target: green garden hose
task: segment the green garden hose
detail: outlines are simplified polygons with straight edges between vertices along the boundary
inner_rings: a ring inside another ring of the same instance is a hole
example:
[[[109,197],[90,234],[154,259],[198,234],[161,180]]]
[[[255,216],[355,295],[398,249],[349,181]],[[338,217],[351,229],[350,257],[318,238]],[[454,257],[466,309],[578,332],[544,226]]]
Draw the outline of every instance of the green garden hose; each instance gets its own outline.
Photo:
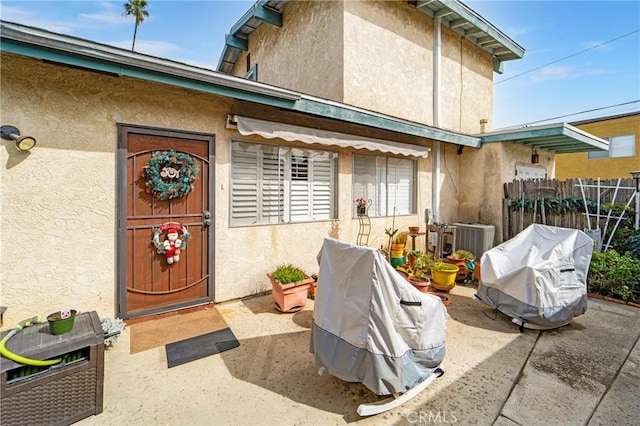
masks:
[[[24,328],[36,324],[44,322],[43,316],[35,316],[29,319],[21,321],[19,324],[9,331],[7,335],[0,341],[0,354],[9,359],[22,364],[36,366],[50,366],[61,362],[62,358],[47,360],[39,360],[27,358],[10,352],[5,346],[7,341],[18,333]]]

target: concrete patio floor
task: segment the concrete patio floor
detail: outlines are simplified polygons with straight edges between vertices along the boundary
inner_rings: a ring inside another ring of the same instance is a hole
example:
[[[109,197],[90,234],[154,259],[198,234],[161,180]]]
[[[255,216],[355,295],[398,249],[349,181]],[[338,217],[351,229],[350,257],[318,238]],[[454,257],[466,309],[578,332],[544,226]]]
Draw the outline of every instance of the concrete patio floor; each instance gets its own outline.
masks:
[[[270,295],[216,305],[240,342],[239,348],[168,369],[164,347],[133,354],[129,353],[129,328],[125,329],[115,346],[105,354],[104,412],[76,423],[80,425],[329,425],[350,423],[395,425],[447,423],[489,425],[637,425],[640,421],[640,309],[605,301],[589,299],[588,312],[562,328],[541,332],[530,330],[520,333],[510,319],[473,300],[474,287],[458,286],[452,290],[446,345],[445,374],[414,399],[396,409],[366,419],[356,414],[357,405],[379,399],[360,383],[347,383],[326,374],[321,377],[308,348],[314,301],[296,314],[280,314],[273,308]]]

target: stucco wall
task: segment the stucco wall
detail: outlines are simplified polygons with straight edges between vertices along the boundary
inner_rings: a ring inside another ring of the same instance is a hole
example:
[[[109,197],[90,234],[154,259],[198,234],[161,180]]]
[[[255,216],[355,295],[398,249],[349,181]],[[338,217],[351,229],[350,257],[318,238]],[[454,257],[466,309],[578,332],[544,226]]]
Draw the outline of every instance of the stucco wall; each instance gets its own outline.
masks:
[[[250,52],[251,65],[258,64],[258,80],[265,83],[298,91],[324,98],[339,101],[343,99],[343,31],[342,2],[296,1],[285,6],[283,13],[283,23],[282,28],[264,23],[250,35],[248,52],[242,52],[233,70],[233,75],[242,76],[246,74],[246,53]]]
[[[351,150],[339,149],[338,214],[337,220],[282,225],[229,228],[229,141],[234,138],[269,143],[286,143],[277,140],[267,141],[257,137],[241,137],[237,131],[224,129],[227,113],[239,113],[239,103],[225,98],[162,85],[78,70],[2,53],[0,71],[3,124],[11,124],[39,141],[30,153],[19,152],[12,142],[3,140],[0,161],[2,165],[0,213],[2,218],[0,230],[5,236],[0,247],[1,303],[9,308],[5,316],[5,328],[36,314],[45,315],[66,306],[83,311],[96,310],[102,316],[114,316],[116,311],[116,149],[117,143],[116,122],[214,134],[216,138],[215,189],[215,271],[216,301],[229,300],[269,289],[265,274],[284,261],[298,264],[310,273],[317,271],[316,255],[325,236],[356,242],[359,221],[352,218]],[[430,207],[430,159],[418,161],[418,213]],[[369,245],[375,247],[386,243],[384,229],[392,226],[392,218],[372,219],[372,232]],[[425,220],[422,215],[395,217],[395,227],[401,230]]]
[[[588,153],[562,154],[556,156],[556,178],[562,180],[573,178],[599,178],[603,179],[618,178],[629,178],[631,171],[640,170],[640,114],[580,125],[576,127],[593,135],[603,138],[635,134],[635,157],[588,159]]]
[[[433,19],[406,2],[370,1],[298,1],[287,4],[283,10],[283,27],[263,24],[249,36],[249,51],[240,53],[232,74],[238,76],[245,76],[248,52],[252,64],[258,64],[258,80],[264,82],[426,124],[433,124]],[[459,34],[443,26],[442,30],[441,87],[441,127],[469,133],[479,133],[479,119],[489,119],[488,131],[493,120],[493,64],[491,55],[463,38]]]
[[[465,149],[460,160],[460,175],[459,179],[461,190],[458,197],[459,205],[459,221],[495,225],[495,244],[502,243],[503,183],[513,182],[516,177],[516,166],[520,165],[540,167],[545,169],[548,177],[553,175],[555,163],[554,153],[539,150],[539,163],[531,164],[531,149],[519,144],[504,142],[503,143],[487,143],[480,149]]]

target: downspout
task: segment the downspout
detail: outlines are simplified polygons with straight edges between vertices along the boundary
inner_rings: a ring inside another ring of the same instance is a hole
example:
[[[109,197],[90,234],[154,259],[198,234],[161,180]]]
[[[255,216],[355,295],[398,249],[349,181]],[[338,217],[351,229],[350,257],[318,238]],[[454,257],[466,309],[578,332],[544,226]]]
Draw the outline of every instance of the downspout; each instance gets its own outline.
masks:
[[[441,55],[441,17],[435,17],[434,22],[433,47],[433,126],[440,129],[440,91],[441,87],[440,83]],[[432,157],[432,199],[433,221],[440,222],[440,147],[441,141],[434,141]]]

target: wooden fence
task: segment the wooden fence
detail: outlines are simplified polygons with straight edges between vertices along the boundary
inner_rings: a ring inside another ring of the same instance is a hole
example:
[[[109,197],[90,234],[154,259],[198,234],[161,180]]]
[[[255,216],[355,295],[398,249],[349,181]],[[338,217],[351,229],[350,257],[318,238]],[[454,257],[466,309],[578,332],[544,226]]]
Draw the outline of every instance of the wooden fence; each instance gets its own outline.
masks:
[[[618,224],[634,225],[635,217],[635,182],[633,178],[603,180],[595,179],[569,179],[565,181],[532,179],[533,180],[517,180],[504,184],[503,215],[503,241],[510,239],[532,223],[537,223],[576,229],[600,229],[605,246]]]

